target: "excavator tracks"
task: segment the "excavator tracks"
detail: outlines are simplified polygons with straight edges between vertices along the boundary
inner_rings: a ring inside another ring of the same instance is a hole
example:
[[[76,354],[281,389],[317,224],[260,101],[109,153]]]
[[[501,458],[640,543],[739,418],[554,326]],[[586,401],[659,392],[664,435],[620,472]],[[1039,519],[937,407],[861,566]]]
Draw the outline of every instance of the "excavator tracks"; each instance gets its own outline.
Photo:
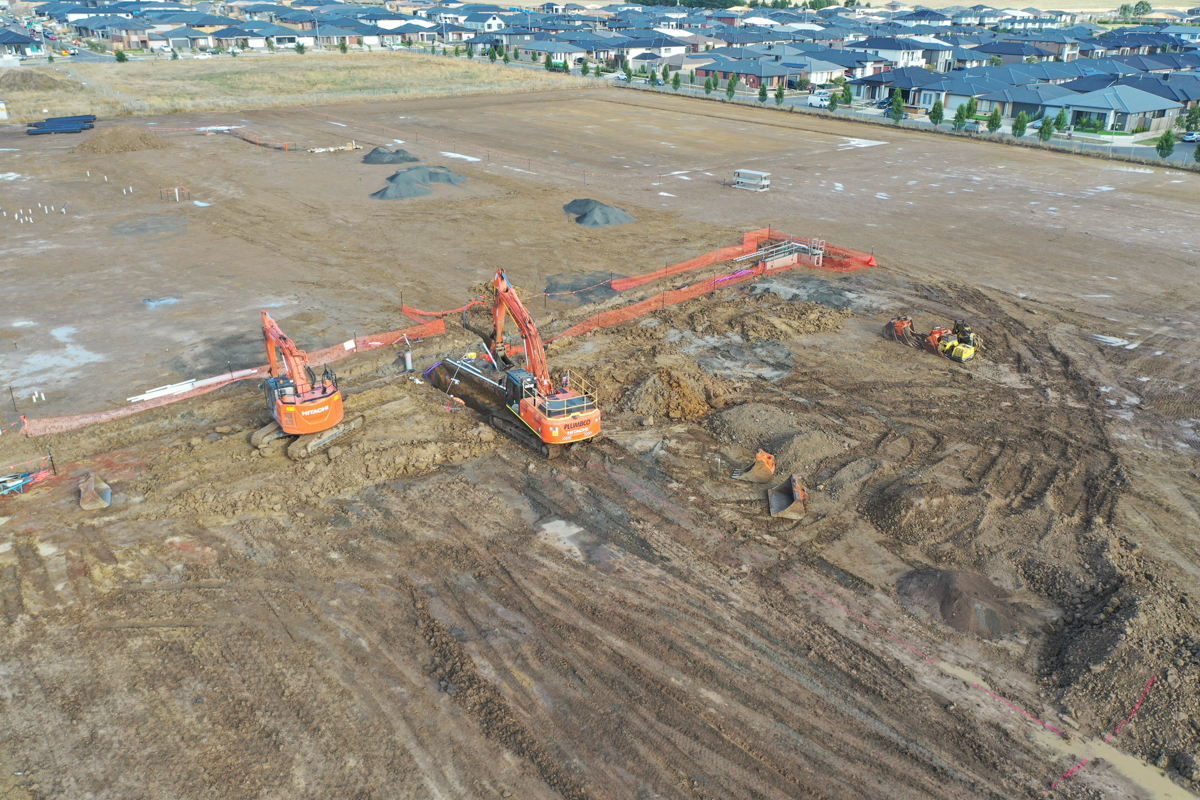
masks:
[[[302,460],[320,451],[331,444],[336,440],[362,427],[365,422],[365,417],[361,415],[345,421],[327,430],[318,433],[300,436],[289,444],[286,451],[289,458],[293,460]]]
[[[548,459],[554,459],[561,455],[566,448],[562,445],[552,445],[544,442],[531,431],[522,423],[502,413],[490,415],[489,422],[493,427]]]
[[[286,436],[281,427],[277,422],[273,421],[265,426],[257,430],[252,434],[251,441],[252,446],[258,449],[262,449],[272,442]]]

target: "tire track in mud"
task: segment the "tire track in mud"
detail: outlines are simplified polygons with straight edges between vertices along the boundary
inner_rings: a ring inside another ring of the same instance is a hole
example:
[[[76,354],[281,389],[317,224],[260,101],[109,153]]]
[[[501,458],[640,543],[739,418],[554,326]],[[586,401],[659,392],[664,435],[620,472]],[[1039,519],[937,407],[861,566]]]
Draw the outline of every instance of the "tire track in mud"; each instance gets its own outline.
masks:
[[[479,725],[485,736],[496,740],[513,752],[529,760],[547,784],[568,800],[587,800],[590,796],[574,776],[565,771],[514,713],[500,690],[481,676],[473,659],[463,651],[461,644],[430,612],[415,586],[409,582],[407,588],[426,640],[433,650],[437,660],[432,676],[454,688],[454,700],[466,710]]]
[[[435,580],[436,592],[469,623],[458,636],[438,633],[455,640],[495,618],[494,602],[532,622],[535,645],[524,645],[503,656],[520,664],[485,664],[488,675],[526,675],[555,699],[552,712],[539,704],[521,706],[543,739],[550,735],[575,763],[599,763],[619,740],[634,739],[617,750],[627,756],[626,772],[667,777],[682,791],[692,792],[691,780],[679,781],[679,770],[698,777],[703,794],[718,797],[838,796],[847,792],[872,797],[870,773],[886,767],[894,776],[888,796],[961,797],[963,788],[992,783],[948,766],[962,756],[937,757],[944,742],[914,745],[904,711],[885,723],[871,703],[904,693],[903,683],[889,683],[898,665],[889,662],[870,671],[888,689],[876,690],[868,677],[861,648],[830,656],[855,665],[851,678],[830,665],[814,676],[806,655],[784,655],[788,630],[797,641],[806,638],[780,619],[737,621],[748,601],[701,561],[648,565],[622,550],[592,563],[567,562],[555,552],[527,551],[528,535],[501,551],[483,551],[457,536],[454,546],[475,551],[461,566],[471,569],[482,589]],[[570,478],[598,497],[620,496],[628,515],[637,519],[651,510],[626,488],[604,476],[585,473]],[[579,514],[578,505],[557,506],[562,481],[550,479],[537,506]],[[949,789],[928,777],[930,762],[954,776]],[[583,697],[557,686],[567,673],[582,682]],[[657,531],[649,542],[658,553],[673,534]],[[555,669],[544,655],[529,656],[529,649],[567,661]],[[464,645],[448,642],[447,657],[465,654]],[[502,651],[480,647],[476,651],[492,659]],[[622,724],[615,728],[608,718],[620,709]],[[505,686],[504,695],[524,694],[517,686]],[[630,476],[634,483],[646,482],[636,469]],[[827,631],[821,638],[835,643],[839,637]],[[513,486],[526,492],[524,475]],[[843,788],[829,795],[831,780]],[[742,610],[729,618],[729,603]],[[502,574],[488,562],[503,564]],[[926,713],[938,712],[931,701]]]

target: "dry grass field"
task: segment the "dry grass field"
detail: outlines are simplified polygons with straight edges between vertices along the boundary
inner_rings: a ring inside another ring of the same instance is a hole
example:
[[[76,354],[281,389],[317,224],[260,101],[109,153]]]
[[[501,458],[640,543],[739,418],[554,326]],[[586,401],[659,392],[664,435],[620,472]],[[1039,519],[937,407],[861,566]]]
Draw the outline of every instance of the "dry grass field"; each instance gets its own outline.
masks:
[[[392,100],[410,97],[447,96],[482,92],[499,93],[591,85],[582,79],[536,70],[507,69],[481,58],[471,61],[397,52],[280,54],[272,57],[244,57],[235,59],[130,61],[126,63],[75,63],[69,67],[19,68],[22,73],[37,72],[59,83],[58,87],[41,80],[37,85],[6,90],[5,97],[12,119],[20,121],[37,118],[48,108],[50,114],[95,113],[106,116],[282,106],[362,100]],[[15,73],[19,70],[0,70],[0,85],[4,84],[4,73]]]

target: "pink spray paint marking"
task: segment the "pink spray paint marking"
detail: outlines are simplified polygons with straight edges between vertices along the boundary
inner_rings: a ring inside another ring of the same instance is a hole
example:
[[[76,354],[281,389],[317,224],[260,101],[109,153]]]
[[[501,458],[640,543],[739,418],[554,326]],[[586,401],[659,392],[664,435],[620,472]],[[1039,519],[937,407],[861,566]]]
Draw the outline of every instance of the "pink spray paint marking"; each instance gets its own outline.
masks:
[[[1130,712],[1115,729],[1104,737],[1103,742],[1109,743],[1133,717],[1137,712],[1144,701],[1152,685],[1156,679],[1156,676],[1152,676],[1145,686],[1139,698]],[[1054,790],[1065,781],[1074,775],[1086,764],[1094,758],[1094,753],[1078,763],[1051,786],[1051,790]]]

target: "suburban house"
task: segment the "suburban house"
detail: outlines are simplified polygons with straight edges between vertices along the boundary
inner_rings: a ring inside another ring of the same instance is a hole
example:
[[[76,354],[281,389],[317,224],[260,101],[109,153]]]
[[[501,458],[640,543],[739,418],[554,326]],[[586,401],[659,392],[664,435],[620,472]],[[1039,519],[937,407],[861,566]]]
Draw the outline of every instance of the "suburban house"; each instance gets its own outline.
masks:
[[[614,57],[619,61],[628,61],[644,53],[648,53],[665,58],[686,54],[690,49],[687,44],[676,39],[664,37],[656,38],[633,38],[620,41],[613,49]]]
[[[895,23],[905,27],[925,26],[942,27],[948,27],[955,24],[951,17],[932,10],[923,8],[919,10],[893,17]]]
[[[150,36],[151,41],[161,40],[172,49],[178,51],[186,51],[192,49],[207,48],[213,46],[212,34],[186,27],[182,27],[164,33],[154,34]]]
[[[789,70],[789,81],[794,84],[795,79],[800,78],[806,79],[813,85],[819,86],[830,84],[837,78],[845,76],[845,71],[840,64],[828,62],[816,57],[792,56],[784,58],[779,64]]]
[[[499,30],[507,26],[505,22],[498,14],[478,13],[467,14],[460,23],[463,27],[478,31],[490,32]]]
[[[758,89],[761,85],[771,89],[788,80],[789,68],[773,62],[765,62],[746,60],[736,61],[717,62],[696,70],[697,77],[715,77],[723,87],[732,75],[738,75],[739,82],[752,89]]]
[[[1008,88],[1006,84],[986,77],[970,77],[955,73],[951,75],[943,75],[940,82],[919,87],[910,95],[910,105],[920,106],[927,110],[931,109],[935,102],[940,100],[947,114],[952,114],[961,105],[967,104],[972,98],[977,99],[985,95]]]
[[[6,29],[0,29],[0,54],[23,56],[41,54],[41,44],[29,37]]]
[[[871,37],[863,40],[845,44],[843,49],[852,50],[862,50],[883,58],[898,68],[924,67],[925,63],[924,58],[925,43],[909,39],[895,38]]]
[[[1012,87],[991,93],[977,98],[979,113],[989,113],[998,106],[1003,117],[1014,117],[1023,112],[1030,118],[1038,116],[1048,101],[1070,96],[1077,95],[1069,89],[1054,84],[1039,83],[1016,87]]]
[[[1165,130],[1173,126],[1175,118],[1183,106],[1179,103],[1129,86],[1117,85],[1090,92],[1049,100],[1044,105],[1047,115],[1054,115],[1061,108],[1066,110],[1068,125],[1078,125],[1082,119],[1099,120],[1104,129],[1130,133],[1143,128],[1152,132]]]
[[[922,87],[938,85],[946,78],[946,74],[931,71],[920,67],[907,67],[882,72],[850,81],[854,96],[858,99],[869,101],[883,100],[891,96],[895,90],[900,89],[902,98],[910,105],[919,105],[919,93]]]
[[[107,35],[111,48],[124,50],[135,49],[150,49],[149,32],[152,26],[144,22],[127,19],[114,19],[108,24]]]
[[[517,46],[518,56],[528,60],[543,61],[549,55],[551,63],[562,65],[576,63],[587,56],[587,50],[574,44],[552,41],[536,41],[531,43]]]
[[[988,56],[998,56],[1004,64],[1024,64],[1029,58],[1037,61],[1052,60],[1055,54],[1047,49],[1024,42],[999,41],[980,45],[975,50]]]

